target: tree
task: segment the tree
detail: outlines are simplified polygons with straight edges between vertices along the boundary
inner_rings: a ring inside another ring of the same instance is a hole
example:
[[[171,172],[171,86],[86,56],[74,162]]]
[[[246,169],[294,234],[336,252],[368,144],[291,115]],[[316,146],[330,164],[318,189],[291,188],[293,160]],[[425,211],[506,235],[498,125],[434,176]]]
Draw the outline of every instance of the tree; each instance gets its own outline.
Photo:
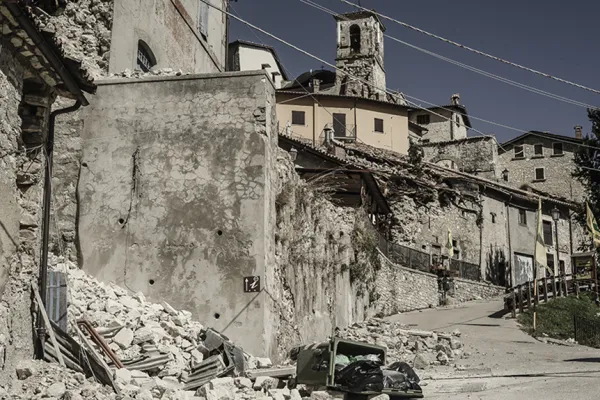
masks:
[[[600,110],[596,109],[592,110],[588,110],[588,116],[592,124],[592,130],[591,135],[586,135],[583,140],[583,146],[579,146],[574,157],[574,161],[576,166],[573,176],[581,182],[585,189],[585,198],[597,219],[600,215]],[[578,219],[585,225],[585,207],[583,207]]]
[[[418,175],[421,175],[423,166],[422,162],[424,154],[422,147],[411,138],[409,138],[409,145],[408,154],[409,162],[411,163],[413,172]]]

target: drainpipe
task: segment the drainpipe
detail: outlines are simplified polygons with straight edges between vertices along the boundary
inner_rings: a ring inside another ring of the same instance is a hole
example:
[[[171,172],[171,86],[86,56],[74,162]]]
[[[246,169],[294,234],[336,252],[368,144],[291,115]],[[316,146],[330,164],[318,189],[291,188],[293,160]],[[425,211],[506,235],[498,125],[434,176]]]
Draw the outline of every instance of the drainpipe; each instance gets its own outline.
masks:
[[[42,246],[41,253],[39,284],[42,301],[42,307],[46,306],[47,284],[48,250],[50,226],[50,216],[52,193],[52,179],[54,139],[55,121],[57,116],[78,110],[82,104],[78,99],[73,106],[68,107],[51,112],[49,119],[49,129],[45,147],[46,153],[46,159],[44,183],[43,198]],[[39,310],[37,318],[38,346],[37,350],[38,358],[43,359],[44,353],[44,342],[46,333],[46,329],[41,316],[41,310]]]

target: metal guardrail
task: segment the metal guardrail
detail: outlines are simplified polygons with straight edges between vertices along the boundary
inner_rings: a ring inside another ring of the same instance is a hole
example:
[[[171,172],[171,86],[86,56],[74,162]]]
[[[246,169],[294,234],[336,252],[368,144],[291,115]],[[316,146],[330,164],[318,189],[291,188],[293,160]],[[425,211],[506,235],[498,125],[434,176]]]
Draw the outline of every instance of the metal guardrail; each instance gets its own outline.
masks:
[[[379,248],[392,262],[400,264],[406,267],[424,272],[434,272],[432,268],[433,264],[431,254],[398,244],[390,242],[378,232],[379,244]],[[481,274],[479,265],[466,262],[462,260],[452,259],[450,263],[450,271],[460,278],[477,281],[481,281]]]
[[[592,319],[592,318],[575,315],[574,318],[574,324],[575,340],[578,344],[591,347],[600,348],[600,319],[598,318]]]

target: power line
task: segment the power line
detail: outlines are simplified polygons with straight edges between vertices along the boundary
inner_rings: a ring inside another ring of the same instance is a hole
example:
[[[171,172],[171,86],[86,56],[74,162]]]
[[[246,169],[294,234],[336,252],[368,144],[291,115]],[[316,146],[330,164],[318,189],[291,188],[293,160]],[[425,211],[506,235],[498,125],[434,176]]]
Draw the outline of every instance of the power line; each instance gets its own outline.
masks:
[[[550,98],[570,104],[588,109],[596,109],[598,107],[552,93],[530,86],[494,74],[443,56],[434,52],[427,50],[387,34],[384,34],[385,37],[411,48],[452,64],[498,81]],[[335,16],[340,14],[317,3],[311,0],[299,0],[300,2]]]
[[[382,90],[393,96],[400,94],[387,88],[380,88],[360,78],[346,73],[334,65],[303,49],[282,39],[275,35],[251,23],[216,6],[209,3],[208,0],[200,0],[210,6],[248,26],[306,55],[354,79],[376,89]],[[470,116],[470,118],[476,119],[488,123],[514,130],[523,133],[532,133],[532,132],[511,127],[476,117]],[[452,121],[451,119],[419,105],[413,102],[414,107],[430,113],[448,121]],[[506,151],[494,136],[488,135],[474,128],[469,128],[485,137],[492,137],[502,150]],[[583,144],[576,144],[576,146],[600,149],[600,148]],[[430,104],[433,104],[417,98],[413,96],[403,95],[419,101]],[[441,109],[452,112],[455,112],[447,108],[437,106]],[[565,140],[558,139],[556,140],[571,143],[573,142]],[[308,93],[305,87],[304,90]]]
[[[334,65],[293,44],[292,44],[265,30],[259,27],[208,2],[208,0],[199,0],[229,16],[250,27],[304,54],[348,76],[355,80],[363,83],[373,88],[384,91],[384,92],[393,96],[405,96],[401,93],[395,92],[386,88],[381,88],[353,75],[347,73],[338,68]],[[426,111],[443,119],[448,121],[452,121],[451,119],[419,105],[415,103],[413,107]],[[494,136],[488,135],[472,127],[470,129],[485,137],[492,137],[496,142],[501,147],[497,140]],[[454,111],[442,107],[438,107],[442,109],[453,112]]]
[[[393,18],[368,9],[347,0],[338,0],[354,7],[374,14],[380,17],[391,21],[410,29],[463,49],[470,51],[477,54],[512,66],[538,75],[554,80],[585,90],[598,94],[600,94],[600,90],[595,89],[557,77],[510,61],[501,58],[453,41],[429,32]]]

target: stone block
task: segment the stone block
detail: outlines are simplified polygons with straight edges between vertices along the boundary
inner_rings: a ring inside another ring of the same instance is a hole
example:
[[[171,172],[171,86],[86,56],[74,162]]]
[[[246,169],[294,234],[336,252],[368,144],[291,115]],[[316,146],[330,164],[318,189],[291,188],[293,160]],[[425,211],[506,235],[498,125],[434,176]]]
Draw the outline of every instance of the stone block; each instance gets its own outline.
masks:
[[[277,378],[267,377],[257,377],[253,386],[254,390],[259,390],[263,389],[266,390],[278,387],[279,381]]]
[[[56,398],[60,398],[65,394],[66,390],[66,386],[64,382],[55,382],[46,389],[46,395],[47,397]]]
[[[113,338],[113,342],[117,343],[121,349],[125,349],[129,348],[132,344],[134,336],[133,332],[131,329],[127,328],[122,328]]]

